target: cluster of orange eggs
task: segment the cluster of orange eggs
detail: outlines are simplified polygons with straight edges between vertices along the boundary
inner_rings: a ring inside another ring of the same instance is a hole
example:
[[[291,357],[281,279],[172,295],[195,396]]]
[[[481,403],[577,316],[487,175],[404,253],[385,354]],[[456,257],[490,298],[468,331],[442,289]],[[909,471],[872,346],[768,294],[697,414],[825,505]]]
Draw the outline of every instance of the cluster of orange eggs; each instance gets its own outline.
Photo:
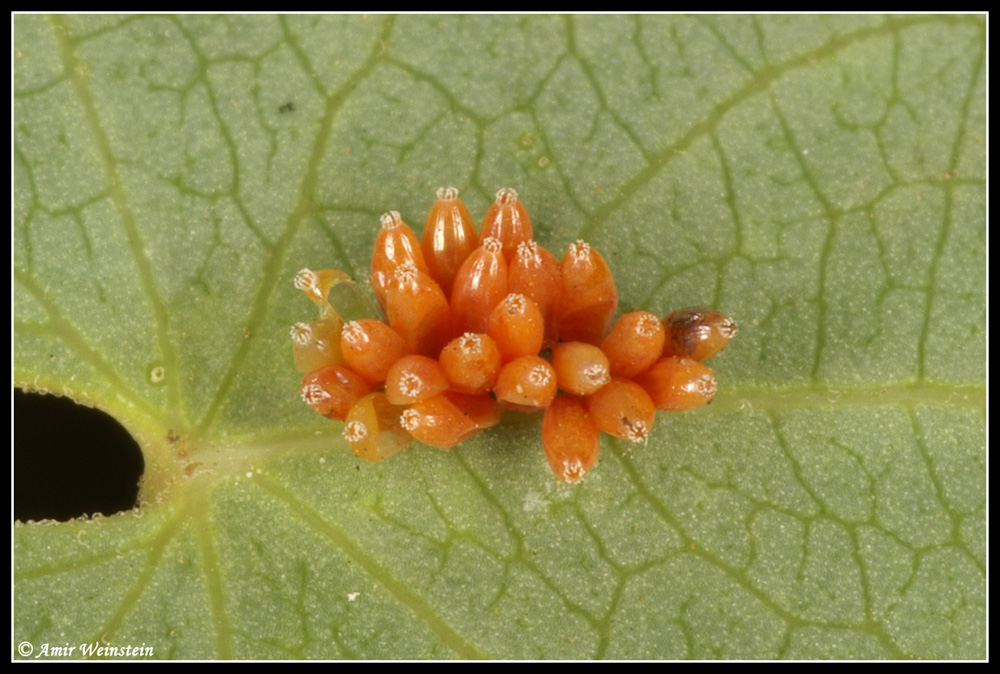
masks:
[[[571,245],[561,262],[534,241],[530,217],[513,189],[500,189],[477,236],[470,213],[454,188],[441,189],[427,219],[421,242],[396,211],[383,214],[371,265],[371,283],[387,322],[366,317],[345,321],[329,298],[332,288],[350,280],[342,271],[301,269],[294,282],[320,308],[320,319],[292,327],[295,365],[304,375],[301,398],[321,415],[345,422],[343,434],[356,456],[378,462],[404,449],[412,439],[445,450],[500,422],[501,411],[532,412],[543,410],[542,444],[553,472],[565,482],[579,482],[598,460],[601,431],[629,441],[646,443],[658,410],[684,411],[710,402],[718,387],[712,371],[701,362],[721,351],[736,333],[736,322],[719,312],[697,307],[678,310],[663,319],[643,310],[627,313],[613,323],[618,305],[617,287],[604,257],[582,240]]]

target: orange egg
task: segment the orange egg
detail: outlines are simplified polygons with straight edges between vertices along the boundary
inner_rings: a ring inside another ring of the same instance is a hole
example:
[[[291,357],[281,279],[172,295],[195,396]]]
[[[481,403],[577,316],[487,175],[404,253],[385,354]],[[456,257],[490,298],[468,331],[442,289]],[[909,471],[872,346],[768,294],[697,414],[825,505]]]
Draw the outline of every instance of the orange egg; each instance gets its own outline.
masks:
[[[448,389],[449,383],[442,367],[435,359],[415,354],[401,357],[389,369],[385,382],[385,391],[389,402],[398,405],[407,405],[423,401]]]
[[[545,348],[551,347],[558,339],[555,317],[555,308],[559,303],[562,291],[562,279],[558,262],[552,254],[532,240],[528,240],[519,244],[508,269],[508,292],[521,294],[535,302],[542,314],[545,325],[543,344]]]
[[[344,324],[341,332],[340,347],[345,363],[354,371],[373,384],[378,384],[384,381],[391,366],[407,352],[406,341],[389,326],[376,319],[361,319]]]
[[[666,357],[675,355],[687,357],[699,361],[703,361],[721,352],[738,332],[736,320],[720,312],[702,307],[688,307],[671,312],[663,321],[667,336],[662,355]]]
[[[466,394],[454,391],[447,391],[443,394],[469,419],[481,430],[495,426],[500,422],[501,412],[494,398],[487,394],[478,395],[472,394]]]
[[[343,364],[344,360],[340,346],[340,334],[343,323],[339,318],[323,318],[307,323],[296,323],[291,330],[291,336],[293,344],[293,358],[296,369],[303,374],[326,366]]]
[[[489,392],[493,387],[501,367],[502,362],[499,350],[494,340],[486,334],[468,332],[450,342],[440,351],[439,362],[453,390],[469,394],[484,394]]]
[[[314,271],[305,267],[296,274],[293,282],[294,286],[298,289],[320,308],[322,318],[340,318],[329,302],[328,295],[332,287],[336,284],[350,279],[344,272],[337,270],[324,270]]]
[[[488,427],[494,425],[499,419],[495,402],[488,396],[471,396],[449,392],[444,392],[412,406],[401,414],[401,424],[414,438],[427,445],[441,449],[448,449],[457,445]]]
[[[459,197],[458,189],[452,187],[437,189],[437,200],[429,212],[421,238],[421,249],[431,275],[439,284],[446,296],[450,296],[455,277],[463,262],[479,244],[472,217],[463,201]]]
[[[616,323],[601,345],[601,349],[607,356],[612,377],[632,378],[649,367],[661,357],[666,335],[663,325],[657,315],[644,311],[635,311],[623,315]]]
[[[559,342],[552,348],[552,365],[556,374],[559,389],[577,396],[584,396],[594,393],[610,381],[610,367],[608,358],[599,347],[583,342]]]
[[[570,247],[561,264],[562,289],[560,302],[555,312],[559,338],[565,341],[581,341],[600,345],[609,329],[618,305],[618,293],[610,269],[602,256],[583,241],[578,241]]]
[[[586,405],[599,429],[616,437],[637,443],[647,443],[654,423],[656,409],[648,393],[639,385],[629,380],[614,378],[608,384],[593,394],[585,398]]]
[[[387,292],[395,271],[399,267],[409,263],[427,275],[429,271],[415,234],[412,230],[402,219],[398,211],[389,211],[380,217],[381,227],[376,239],[371,265],[371,280],[374,291],[384,313],[387,313]]]
[[[712,369],[693,359],[676,356],[671,356],[660,360],[649,369],[635,378],[635,382],[644,388],[649,394],[656,408],[665,411],[680,411],[693,409],[711,402],[717,390],[717,383]]]
[[[501,241],[503,257],[508,261],[512,259],[520,243],[533,239],[533,228],[526,209],[519,199],[516,190],[509,188],[502,188],[496,194],[494,203],[490,206],[484,219],[480,234],[481,238],[494,237]]]
[[[507,264],[501,252],[501,245],[498,239],[491,237],[486,237],[479,248],[472,252],[462,265],[456,276],[450,299],[450,306],[455,316],[458,330],[485,333],[490,315],[497,304],[508,294],[507,285]]]
[[[544,335],[544,323],[541,312],[535,302],[521,294],[510,293],[494,308],[487,321],[487,333],[493,338],[497,345],[504,363],[524,355],[537,355],[541,349]]]
[[[559,395],[545,411],[542,427],[542,441],[544,450],[550,466],[557,477],[563,481],[570,484],[578,482],[587,474],[597,461],[600,453],[600,432],[584,403],[577,397],[566,395]]]
[[[300,390],[302,400],[320,414],[329,418],[343,421],[352,405],[359,399],[372,392],[372,387],[364,378],[344,366],[337,365],[321,368],[309,373],[303,378]]]
[[[351,407],[345,419],[343,436],[356,456],[371,462],[379,462],[400,452],[411,442],[411,436],[400,424],[400,416],[404,408],[391,404],[383,392],[374,392],[360,399]]]
[[[404,338],[406,353],[417,353],[435,357],[440,349],[453,335],[453,317],[447,301],[439,286],[425,273],[420,271],[410,262],[396,268],[386,293],[386,312],[390,326]]]
[[[506,408],[516,411],[529,412],[547,407],[555,397],[557,390],[556,376],[551,364],[543,358],[528,355],[519,357],[506,364],[500,371],[493,390],[498,402],[505,403]]]

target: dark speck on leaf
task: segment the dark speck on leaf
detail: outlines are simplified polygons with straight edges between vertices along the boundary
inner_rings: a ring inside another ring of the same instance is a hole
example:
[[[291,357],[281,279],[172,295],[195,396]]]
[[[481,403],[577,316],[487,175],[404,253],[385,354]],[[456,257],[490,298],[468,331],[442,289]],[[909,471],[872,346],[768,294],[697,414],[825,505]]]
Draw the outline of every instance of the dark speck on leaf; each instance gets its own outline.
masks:
[[[285,103],[279,107],[279,113],[284,113],[293,112],[295,109],[294,103],[290,101]]]

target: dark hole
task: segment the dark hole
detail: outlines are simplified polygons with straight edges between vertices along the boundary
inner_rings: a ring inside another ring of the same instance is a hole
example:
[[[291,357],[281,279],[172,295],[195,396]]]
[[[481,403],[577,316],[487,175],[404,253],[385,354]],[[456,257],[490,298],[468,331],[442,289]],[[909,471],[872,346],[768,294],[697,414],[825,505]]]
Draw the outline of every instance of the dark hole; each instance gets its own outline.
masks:
[[[138,485],[144,466],[141,450],[128,432],[111,417],[100,411],[77,404],[67,398],[49,395],[29,394],[14,389],[14,518],[20,521],[50,519],[64,521],[84,515],[102,514],[109,515],[133,508],[137,503]]]

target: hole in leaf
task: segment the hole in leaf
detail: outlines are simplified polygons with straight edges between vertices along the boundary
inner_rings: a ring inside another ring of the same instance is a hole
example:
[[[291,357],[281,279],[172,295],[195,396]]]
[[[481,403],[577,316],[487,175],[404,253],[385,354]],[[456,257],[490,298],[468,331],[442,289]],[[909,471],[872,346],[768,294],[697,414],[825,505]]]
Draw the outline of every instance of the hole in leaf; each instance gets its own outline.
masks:
[[[130,434],[115,420],[104,412],[78,404],[67,398],[50,395],[30,394],[14,389],[14,518],[20,521],[50,519],[65,521],[84,515],[110,515],[135,507],[138,495],[138,483],[144,468],[141,450]]]

